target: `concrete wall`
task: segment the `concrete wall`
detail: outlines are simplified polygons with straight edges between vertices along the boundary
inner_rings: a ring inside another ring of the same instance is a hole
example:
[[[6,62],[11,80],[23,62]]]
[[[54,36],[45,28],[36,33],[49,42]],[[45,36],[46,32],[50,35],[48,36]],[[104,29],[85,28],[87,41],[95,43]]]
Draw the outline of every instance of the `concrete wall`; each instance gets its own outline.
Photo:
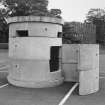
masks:
[[[64,73],[65,81],[70,81],[79,82],[79,94],[81,95],[85,95],[93,93],[98,91],[99,89],[99,46],[94,44],[79,44],[75,45],[77,44],[65,45],[67,44],[63,45],[62,54],[62,68]]]
[[[61,75],[60,71],[62,70],[57,71],[59,72],[58,74],[54,73],[59,76],[56,77],[55,75],[53,78],[52,74],[53,76],[53,72],[51,73],[50,74],[49,61],[47,60],[42,60],[44,61],[40,60],[24,60],[20,59],[22,60],[18,59],[19,60],[15,59],[11,59],[11,63],[12,69],[10,69],[11,72],[10,77],[19,81],[37,81],[35,82],[42,81],[51,81],[56,79],[59,80],[59,78]]]
[[[28,34],[30,34],[27,36],[32,37],[36,37],[34,36],[41,37],[56,37],[57,39],[58,32],[62,32],[62,25],[48,23],[36,22],[38,23],[32,22],[25,22],[23,23],[13,23],[10,25],[9,32],[9,37],[16,37],[19,35],[15,32],[21,30],[28,30]]]
[[[83,44],[81,45],[80,46],[80,53],[78,65],[79,75],[79,83],[80,81],[79,90],[79,94],[81,95],[85,95],[97,92],[99,89],[99,45],[93,44]]]
[[[78,57],[77,53],[78,49],[78,45],[74,44],[71,45],[67,44],[63,44],[62,49],[62,69],[64,73],[65,81],[74,81],[74,82],[78,81],[78,72],[77,68],[78,62]]]
[[[105,55],[104,54],[100,54],[99,63],[100,63],[99,67],[100,77],[105,77]]]
[[[22,59],[36,59],[45,60],[49,60],[50,58],[50,50],[51,46],[60,46],[62,45],[62,41],[61,38],[49,38],[45,37],[47,38],[41,37],[42,38],[36,37],[27,37],[23,38],[17,37],[19,38],[10,38],[9,41],[9,56],[13,58]]]
[[[99,45],[95,44],[81,44],[80,47],[80,53],[78,65],[78,69],[81,70],[92,70],[98,68],[99,70]]]

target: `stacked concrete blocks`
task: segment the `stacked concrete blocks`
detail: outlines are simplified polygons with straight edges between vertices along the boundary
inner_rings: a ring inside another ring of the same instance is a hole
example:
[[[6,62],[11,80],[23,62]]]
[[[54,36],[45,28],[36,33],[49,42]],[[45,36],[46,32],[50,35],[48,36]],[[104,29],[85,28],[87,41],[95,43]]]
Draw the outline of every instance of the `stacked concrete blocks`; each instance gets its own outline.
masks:
[[[86,95],[97,92],[99,89],[99,45],[95,44],[69,44],[71,45],[67,44],[63,44],[62,49],[62,69],[64,73],[65,81],[75,82],[79,82],[79,94],[82,95]]]

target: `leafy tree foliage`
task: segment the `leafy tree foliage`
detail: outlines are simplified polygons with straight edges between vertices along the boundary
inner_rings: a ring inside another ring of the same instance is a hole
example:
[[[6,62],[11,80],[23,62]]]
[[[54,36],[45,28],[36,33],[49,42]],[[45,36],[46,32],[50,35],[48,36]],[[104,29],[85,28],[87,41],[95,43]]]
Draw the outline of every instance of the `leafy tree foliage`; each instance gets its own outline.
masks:
[[[60,9],[51,9],[50,11],[50,15],[60,18],[62,17],[60,16],[62,12],[61,11]]]
[[[8,11],[8,15],[11,16],[26,16],[30,15],[43,16],[48,16],[61,18],[60,13],[61,15],[61,10],[59,9],[54,9],[48,10],[47,8],[48,4],[48,0],[5,0],[2,2],[5,7],[6,7]]]
[[[0,43],[7,43],[8,41],[8,26],[5,18],[6,14],[6,13],[5,9],[2,9],[1,7],[0,12]]]
[[[96,25],[96,39],[97,43],[104,44],[105,44],[105,10],[103,9],[90,9],[86,17],[87,18],[85,22],[92,23],[95,25]]]
[[[87,18],[86,21],[87,22],[95,24],[97,24],[97,22],[98,20],[105,21],[105,10],[103,9],[96,9],[92,8],[94,9],[90,9],[86,17]]]
[[[42,15],[46,13],[47,12],[48,0],[5,0],[3,3],[5,6],[6,7],[8,8],[10,12],[9,15],[12,16],[20,16],[35,15]]]

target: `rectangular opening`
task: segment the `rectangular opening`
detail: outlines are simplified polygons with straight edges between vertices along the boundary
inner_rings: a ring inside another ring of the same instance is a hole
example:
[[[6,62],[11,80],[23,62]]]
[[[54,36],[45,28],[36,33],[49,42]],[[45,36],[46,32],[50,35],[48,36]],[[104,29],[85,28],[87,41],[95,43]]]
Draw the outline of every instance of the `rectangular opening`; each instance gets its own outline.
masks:
[[[59,52],[60,46],[52,46],[50,52],[50,72],[58,71],[59,69]]]
[[[58,33],[57,37],[60,38],[62,38],[62,34],[64,34],[62,32],[58,32]]]
[[[28,30],[17,30],[16,32],[18,37],[28,37]]]

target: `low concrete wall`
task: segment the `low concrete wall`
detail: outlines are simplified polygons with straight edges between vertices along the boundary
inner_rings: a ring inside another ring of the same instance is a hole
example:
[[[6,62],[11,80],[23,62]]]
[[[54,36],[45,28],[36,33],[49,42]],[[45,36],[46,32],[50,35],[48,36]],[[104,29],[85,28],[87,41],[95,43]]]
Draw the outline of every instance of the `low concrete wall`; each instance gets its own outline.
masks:
[[[85,95],[93,93],[98,91],[99,89],[99,45],[95,44],[73,44],[69,45],[63,45],[62,56],[63,65],[62,63],[62,69],[64,73],[65,81],[73,81],[77,82],[78,80],[79,84],[79,94],[81,95]]]
[[[99,67],[100,77],[103,76],[105,77],[105,54],[101,54],[99,57],[99,64],[100,62]]]
[[[8,49],[8,43],[0,43],[0,49]]]

